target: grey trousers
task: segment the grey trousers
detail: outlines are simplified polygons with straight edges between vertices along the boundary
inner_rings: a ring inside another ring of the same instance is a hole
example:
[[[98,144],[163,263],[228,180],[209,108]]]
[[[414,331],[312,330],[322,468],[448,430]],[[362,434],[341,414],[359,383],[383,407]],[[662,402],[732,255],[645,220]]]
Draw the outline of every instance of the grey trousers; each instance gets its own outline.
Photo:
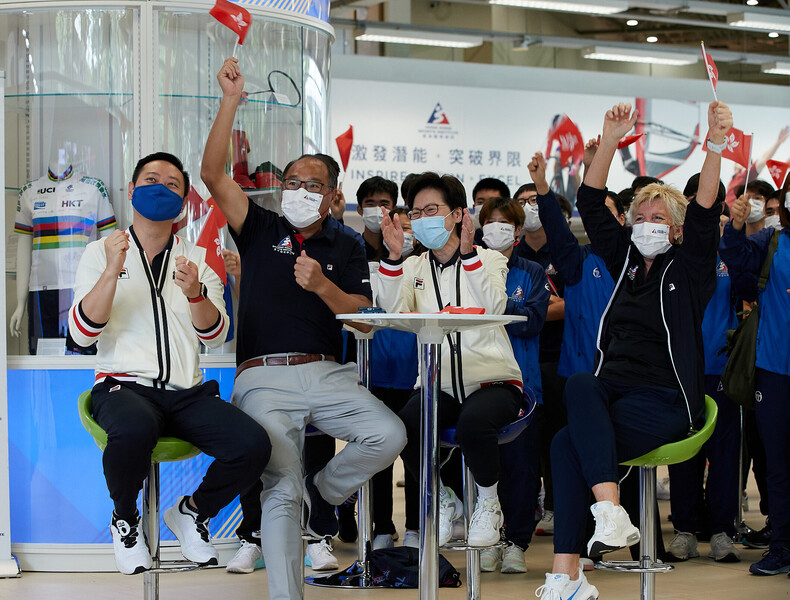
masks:
[[[303,494],[302,454],[306,424],[311,423],[324,433],[349,443],[314,478],[318,491],[331,504],[340,504],[373,475],[392,464],[406,443],[406,432],[401,420],[381,402],[360,385],[354,364],[341,365],[327,360],[302,365],[253,367],[243,371],[235,381],[232,403],[256,420],[268,433],[272,446],[271,458],[263,472],[261,543],[268,574],[270,600],[293,600],[302,598],[302,569],[301,510]]]

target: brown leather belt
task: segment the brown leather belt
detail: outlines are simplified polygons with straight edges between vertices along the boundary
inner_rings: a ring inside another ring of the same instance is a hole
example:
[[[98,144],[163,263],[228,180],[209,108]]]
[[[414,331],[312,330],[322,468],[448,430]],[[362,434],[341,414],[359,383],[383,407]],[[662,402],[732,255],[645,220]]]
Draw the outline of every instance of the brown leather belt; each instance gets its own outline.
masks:
[[[238,366],[234,377],[237,377],[245,370],[249,368],[263,366],[287,366],[300,365],[318,361],[329,361],[336,362],[335,357],[331,355],[317,354],[291,353],[285,354],[268,355],[246,360]]]

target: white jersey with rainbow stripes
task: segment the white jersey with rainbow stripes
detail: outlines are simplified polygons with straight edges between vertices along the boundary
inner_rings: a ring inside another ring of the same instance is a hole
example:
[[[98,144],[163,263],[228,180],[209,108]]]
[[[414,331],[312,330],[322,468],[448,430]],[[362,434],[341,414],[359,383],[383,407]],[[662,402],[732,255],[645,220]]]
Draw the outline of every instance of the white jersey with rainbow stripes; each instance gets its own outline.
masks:
[[[62,179],[53,179],[50,175],[46,175],[25,185],[20,191],[14,229],[16,233],[33,236],[31,271],[29,290],[34,291],[53,289],[70,289],[74,286],[76,270],[85,248],[89,242],[109,234],[116,226],[116,221],[105,185],[100,179],[75,173]]]

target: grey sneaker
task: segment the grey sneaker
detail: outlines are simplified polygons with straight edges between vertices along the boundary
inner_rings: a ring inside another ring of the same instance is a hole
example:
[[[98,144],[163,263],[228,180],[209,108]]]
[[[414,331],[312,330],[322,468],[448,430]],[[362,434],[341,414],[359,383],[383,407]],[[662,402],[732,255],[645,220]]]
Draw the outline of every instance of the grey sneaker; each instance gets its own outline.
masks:
[[[501,548],[493,546],[495,547],[489,547],[483,548],[480,552],[480,571],[485,573],[498,571],[500,569],[502,562],[502,553]]]
[[[677,561],[684,561],[693,558],[699,557],[698,547],[698,541],[696,537],[693,533],[685,532],[677,532],[675,536],[667,548],[667,553]]]
[[[740,562],[740,551],[735,547],[731,538],[725,532],[720,532],[712,535],[710,542],[710,551],[708,556],[718,562]]]

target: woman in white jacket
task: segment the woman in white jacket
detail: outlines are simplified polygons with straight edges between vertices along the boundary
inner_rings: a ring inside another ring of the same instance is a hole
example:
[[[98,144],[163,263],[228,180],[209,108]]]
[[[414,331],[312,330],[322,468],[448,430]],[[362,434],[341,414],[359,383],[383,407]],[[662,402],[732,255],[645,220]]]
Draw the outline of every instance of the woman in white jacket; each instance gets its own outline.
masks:
[[[463,186],[454,176],[423,173],[412,183],[407,200],[414,236],[429,251],[402,259],[403,233],[397,214],[392,220],[385,212],[381,229],[390,256],[382,258],[377,286],[378,303],[390,312],[409,311],[434,313],[448,306],[480,307],[490,314],[503,314],[507,304],[506,281],[508,271],[506,258],[500,252],[474,247],[473,242],[474,231]],[[468,544],[479,547],[490,546],[498,542],[503,521],[497,490],[499,475],[499,455],[496,436],[498,430],[516,419],[522,404],[522,385],[521,374],[504,327],[494,327],[451,334],[442,346],[441,368],[443,375],[438,424],[441,429],[456,426],[456,439],[477,484],[478,498],[468,532]],[[419,477],[420,395],[417,390],[399,415],[405,424],[409,440],[402,454],[405,466],[415,477]],[[453,521],[462,515],[462,503],[454,493],[440,484],[439,543],[450,541]]]

